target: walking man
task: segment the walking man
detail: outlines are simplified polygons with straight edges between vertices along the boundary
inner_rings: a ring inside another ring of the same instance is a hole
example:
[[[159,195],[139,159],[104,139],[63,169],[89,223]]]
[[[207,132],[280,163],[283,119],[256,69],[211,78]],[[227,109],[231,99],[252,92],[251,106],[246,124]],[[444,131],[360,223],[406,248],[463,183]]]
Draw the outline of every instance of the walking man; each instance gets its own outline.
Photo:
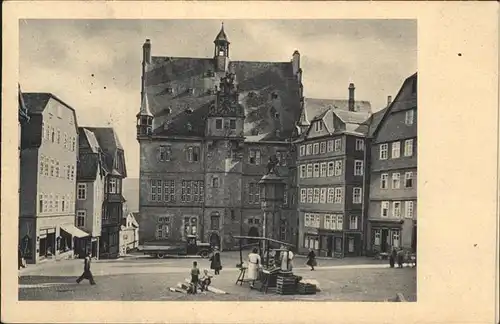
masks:
[[[82,274],[76,281],[78,284],[84,279],[88,279],[91,285],[95,285],[96,284],[94,280],[93,276],[91,272],[90,265],[91,267],[91,255],[90,250],[87,254],[87,255],[84,260],[84,271]]]

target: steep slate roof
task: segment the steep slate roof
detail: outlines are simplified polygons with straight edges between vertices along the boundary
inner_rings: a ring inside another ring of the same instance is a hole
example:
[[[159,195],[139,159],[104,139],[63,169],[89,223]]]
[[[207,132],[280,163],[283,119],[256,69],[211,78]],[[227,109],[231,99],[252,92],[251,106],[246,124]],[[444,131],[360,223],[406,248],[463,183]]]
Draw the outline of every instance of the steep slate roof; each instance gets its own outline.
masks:
[[[146,71],[146,88],[150,109],[155,118],[153,134],[165,136],[171,135],[194,136],[203,137],[205,132],[205,120],[210,106],[214,103],[216,96],[213,90],[219,86],[220,78],[225,74],[215,73],[214,59],[208,58],[152,57],[151,62]],[[262,62],[234,61],[229,63],[228,71],[235,73],[239,91],[239,100],[245,112],[244,136],[266,133],[271,133],[270,137],[281,139],[290,137],[295,129],[294,125],[300,115],[299,84],[293,73],[291,62]],[[276,135],[275,130],[280,128],[279,138]],[[189,93],[188,89],[193,89],[195,93]]]
[[[378,111],[372,115],[370,125],[369,133],[369,137],[372,137],[375,131],[382,119],[384,115],[388,109],[388,107],[387,107],[383,109],[379,111]]]
[[[124,155],[122,160],[123,164],[123,170],[117,170],[115,167],[119,152],[117,151],[119,150],[123,151],[123,148],[114,129],[110,127],[85,127],[94,134],[101,149],[102,149],[104,157],[104,165],[105,169],[115,175],[122,176],[126,177],[126,169]]]
[[[104,167],[104,160],[102,155],[100,146],[93,132],[83,127],[79,127],[79,161],[77,167],[77,179],[88,180],[95,180],[99,171],[102,172],[106,172],[106,169]]]
[[[335,110],[339,110],[348,111],[348,100],[342,99],[330,99],[308,98],[304,98],[304,106],[306,110],[307,114],[311,121],[322,114],[331,107]],[[356,113],[357,112],[371,113],[371,105],[369,101],[355,101],[355,108],[357,109]]]
[[[51,93],[22,93],[22,97],[24,101],[26,108],[27,108],[29,113],[42,113],[51,97]]]
[[[24,122],[22,123],[29,121],[28,111],[25,103],[23,97],[20,85],[18,83],[18,116],[19,122]]]

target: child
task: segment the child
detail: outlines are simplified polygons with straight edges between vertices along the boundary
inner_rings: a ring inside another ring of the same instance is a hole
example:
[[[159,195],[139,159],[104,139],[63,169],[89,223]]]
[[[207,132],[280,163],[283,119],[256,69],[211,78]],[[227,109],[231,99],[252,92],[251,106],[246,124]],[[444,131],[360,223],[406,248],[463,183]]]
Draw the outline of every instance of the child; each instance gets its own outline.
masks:
[[[207,269],[204,269],[204,275],[201,279],[200,283],[200,287],[201,291],[205,291],[207,290],[209,285],[211,284],[211,280],[212,276],[210,275],[209,274]]]
[[[195,260],[193,263],[193,267],[191,270],[191,279],[192,289],[193,294],[196,294],[197,292],[197,284],[198,286],[200,272],[198,268],[197,267],[197,263]]]

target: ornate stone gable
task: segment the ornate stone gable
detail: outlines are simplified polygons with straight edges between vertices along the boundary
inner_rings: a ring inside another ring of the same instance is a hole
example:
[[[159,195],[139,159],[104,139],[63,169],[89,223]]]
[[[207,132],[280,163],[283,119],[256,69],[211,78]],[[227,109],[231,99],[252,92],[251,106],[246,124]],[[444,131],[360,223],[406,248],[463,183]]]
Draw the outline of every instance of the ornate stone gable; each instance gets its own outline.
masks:
[[[220,86],[217,93],[217,97],[215,103],[210,107],[209,112],[209,117],[238,117],[245,118],[243,106],[239,104],[238,95],[239,95],[234,73],[226,73],[225,77],[221,77]]]

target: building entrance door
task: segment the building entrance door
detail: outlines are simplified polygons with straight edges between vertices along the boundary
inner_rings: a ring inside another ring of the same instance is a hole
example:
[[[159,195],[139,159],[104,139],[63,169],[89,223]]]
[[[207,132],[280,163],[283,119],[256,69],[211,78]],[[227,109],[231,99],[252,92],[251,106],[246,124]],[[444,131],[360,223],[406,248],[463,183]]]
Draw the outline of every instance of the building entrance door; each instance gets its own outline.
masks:
[[[387,229],[382,229],[381,234],[381,252],[387,252],[388,248],[387,242],[389,237],[389,230]]]

